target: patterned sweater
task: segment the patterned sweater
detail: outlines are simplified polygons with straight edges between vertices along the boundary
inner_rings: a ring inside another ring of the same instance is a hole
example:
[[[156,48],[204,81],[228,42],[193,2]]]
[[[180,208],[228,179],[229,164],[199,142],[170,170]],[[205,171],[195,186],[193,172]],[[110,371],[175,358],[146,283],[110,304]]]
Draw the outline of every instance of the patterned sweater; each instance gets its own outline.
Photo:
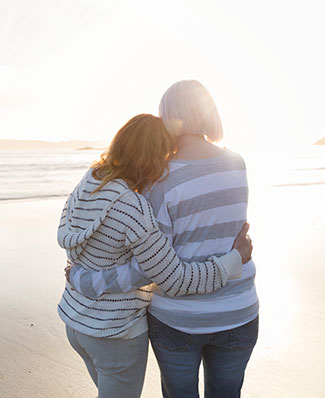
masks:
[[[128,263],[133,255],[147,277],[158,285],[163,293],[171,297],[188,294],[212,292],[226,284],[228,277],[241,271],[241,263],[238,259],[228,262],[211,255],[206,261],[188,263],[180,261],[165,235],[159,229],[149,202],[142,195],[132,192],[123,180],[114,180],[105,185],[99,192],[92,195],[92,191],[101,183],[93,178],[90,169],[69,197],[63,210],[58,231],[58,244],[66,250],[68,261],[85,269],[97,271],[114,269]],[[120,294],[105,294],[98,298],[91,298],[77,292],[68,282],[58,306],[59,316],[66,324],[82,333],[96,337],[125,337],[130,329],[144,318],[151,298],[151,288],[143,288]]]

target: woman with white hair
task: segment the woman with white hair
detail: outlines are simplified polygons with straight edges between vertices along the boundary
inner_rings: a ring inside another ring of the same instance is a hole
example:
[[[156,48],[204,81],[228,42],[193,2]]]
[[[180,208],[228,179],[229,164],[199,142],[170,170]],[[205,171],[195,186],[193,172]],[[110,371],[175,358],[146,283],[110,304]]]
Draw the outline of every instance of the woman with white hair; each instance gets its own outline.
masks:
[[[201,260],[210,252],[219,256],[229,252],[236,236],[246,221],[248,191],[245,164],[238,154],[212,144],[221,140],[223,136],[221,121],[213,99],[205,87],[195,80],[175,82],[165,93],[160,102],[159,113],[167,129],[176,139],[178,151],[169,163],[170,171],[166,180],[156,183],[148,197],[153,207],[161,229],[169,238],[179,257],[185,261]],[[242,273],[228,282],[226,286],[211,294],[186,296],[170,299],[157,288],[154,293],[149,310],[149,336],[160,368],[163,396],[169,398],[198,397],[198,374],[201,361],[203,360],[205,393],[205,398],[239,398],[247,364],[257,339],[258,329],[258,300],[254,284],[255,268],[253,261],[248,261],[243,267]]]
[[[248,193],[245,164],[238,154],[212,144],[221,140],[223,133],[219,115],[213,99],[205,87],[195,80],[177,82],[166,91],[160,102],[159,113],[169,133],[175,137],[178,150],[169,163],[169,172],[167,177],[155,183],[146,195],[152,206],[161,231],[165,233],[177,254],[184,261],[201,261],[211,254],[222,256],[232,252],[235,256],[234,241],[246,222],[247,199]],[[248,261],[243,266],[241,274],[233,275],[226,285],[212,293],[175,297],[168,297],[159,287],[154,285],[152,300],[148,310],[149,335],[161,372],[162,391],[165,398],[198,397],[198,370],[203,360],[206,398],[218,397],[227,398],[239,397],[247,364],[257,339],[258,327],[258,300],[254,284],[255,268],[253,261]],[[94,280],[91,289],[98,295],[104,292],[116,292],[116,283],[123,292],[146,283],[133,260],[127,271],[115,276],[105,271]],[[81,291],[80,280],[84,280],[84,293],[89,294],[89,272],[75,268],[70,276],[71,283]],[[186,281],[188,291],[193,288],[194,280]]]

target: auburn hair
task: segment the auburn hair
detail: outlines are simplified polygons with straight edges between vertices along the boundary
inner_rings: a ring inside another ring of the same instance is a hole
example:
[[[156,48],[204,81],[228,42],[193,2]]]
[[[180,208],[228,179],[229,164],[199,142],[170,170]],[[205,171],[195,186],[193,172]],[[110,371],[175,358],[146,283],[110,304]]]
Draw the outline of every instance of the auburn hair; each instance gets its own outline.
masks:
[[[116,134],[107,150],[102,153],[99,161],[95,162],[91,167],[93,177],[102,182],[93,192],[94,193],[100,190],[105,184],[114,179],[122,179],[128,184],[130,189],[141,193],[145,187],[149,187],[163,176],[166,169],[167,171],[165,178],[168,174],[168,163],[176,149],[175,141],[167,131],[161,118],[148,114],[139,114],[128,121]]]

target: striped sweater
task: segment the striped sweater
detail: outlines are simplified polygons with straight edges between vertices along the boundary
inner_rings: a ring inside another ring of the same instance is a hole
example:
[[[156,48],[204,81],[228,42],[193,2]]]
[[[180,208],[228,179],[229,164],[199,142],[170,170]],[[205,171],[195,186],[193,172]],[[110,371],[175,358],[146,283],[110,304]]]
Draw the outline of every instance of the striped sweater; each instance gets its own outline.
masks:
[[[240,156],[227,150],[223,155],[215,158],[189,161],[174,160],[170,164],[170,174],[167,179],[155,185],[148,195],[161,229],[168,237],[182,261],[201,261],[212,253],[221,257],[230,250],[235,238],[246,219],[247,199],[248,193],[245,164]],[[255,266],[252,260],[243,265],[242,275],[237,280],[229,280],[226,286],[211,294],[170,298],[158,287],[154,287],[154,292],[149,311],[161,321],[179,330],[190,333],[211,333],[237,327],[255,318],[258,312],[258,300],[255,288]],[[98,295],[108,291],[112,292],[125,291],[132,287],[138,287],[147,282],[136,262],[135,260],[121,268],[114,274],[108,270],[97,274],[76,267],[72,272],[70,278],[76,288],[93,295]]]
[[[248,192],[246,169],[243,159],[236,153],[226,150],[223,154],[215,158],[187,161],[175,160],[170,164],[171,171],[168,178],[155,186],[151,191],[149,197],[161,229],[166,233],[180,258],[184,261],[200,261],[208,255],[213,253],[217,256],[221,256],[230,251],[235,238],[246,221],[247,214]],[[155,288],[149,312],[162,322],[172,327],[187,333],[212,333],[237,327],[254,319],[258,312],[258,301],[254,281],[256,272],[253,260],[243,265],[241,277],[235,280],[229,280],[227,285],[215,292],[204,295],[170,298],[166,296],[159,286]]]
[[[99,271],[115,269],[130,261],[133,255],[147,277],[156,283],[165,294],[171,297],[187,294],[211,292],[225,285],[228,277],[241,271],[240,261],[223,261],[212,255],[206,261],[186,263],[180,261],[165,235],[160,231],[149,203],[142,195],[132,192],[123,180],[114,180],[105,185],[99,192],[92,195],[92,191],[101,183],[92,177],[90,169],[69,197],[63,210],[58,231],[58,243],[66,251],[69,262],[88,270]],[[151,291],[148,287],[121,294],[105,294],[99,298],[91,298],[72,289],[68,282],[58,306],[59,316],[66,324],[82,333],[96,337],[125,337],[131,328],[144,319],[151,297]]]

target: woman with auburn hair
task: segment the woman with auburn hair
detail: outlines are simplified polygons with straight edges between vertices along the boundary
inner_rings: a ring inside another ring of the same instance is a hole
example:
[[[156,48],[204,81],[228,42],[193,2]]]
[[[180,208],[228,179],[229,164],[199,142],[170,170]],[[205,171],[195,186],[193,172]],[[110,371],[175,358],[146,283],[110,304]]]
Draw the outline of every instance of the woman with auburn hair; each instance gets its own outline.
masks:
[[[165,128],[160,118],[147,114],[142,114],[134,117],[123,127],[117,133],[108,149],[102,154],[100,160],[92,165],[92,175],[97,179],[101,180],[101,184],[92,193],[98,192],[107,182],[116,179],[121,178],[128,184],[130,189],[140,193],[146,188],[150,187],[155,181],[159,180],[168,168],[168,163],[175,150],[175,141],[169,134]]]
[[[67,251],[68,263],[86,270],[96,271],[93,280],[95,288],[110,282],[102,276],[105,269],[116,271],[134,257],[148,281],[153,281],[168,296],[173,297],[188,294],[209,293],[225,285],[227,280],[241,271],[241,258],[250,258],[252,247],[246,236],[246,229],[238,238],[232,252],[219,257],[212,255],[199,262],[181,262],[166,237],[159,229],[150,204],[140,193],[161,178],[175,149],[173,140],[166,130],[160,118],[143,114],[134,117],[121,128],[114,138],[109,148],[85,175],[68,198],[61,217],[58,232],[58,244]],[[67,335],[72,346],[83,359],[92,378],[98,389],[98,398],[110,397],[137,398],[141,395],[147,359],[148,342],[146,309],[151,299],[150,287],[131,290],[127,293],[105,294],[96,299],[77,291],[68,282],[58,306],[59,315],[66,325]]]

